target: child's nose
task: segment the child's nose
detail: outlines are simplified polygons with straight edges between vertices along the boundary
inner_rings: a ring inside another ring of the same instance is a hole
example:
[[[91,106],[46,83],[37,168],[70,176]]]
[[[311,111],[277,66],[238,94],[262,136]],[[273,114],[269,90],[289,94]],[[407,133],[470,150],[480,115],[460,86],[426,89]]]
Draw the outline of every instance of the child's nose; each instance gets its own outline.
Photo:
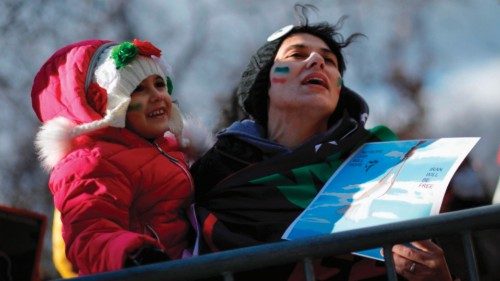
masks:
[[[151,102],[154,102],[165,101],[165,103],[170,104],[172,103],[172,100],[170,95],[164,91],[162,91],[158,89],[155,88],[152,92],[151,95],[151,99],[150,97]]]

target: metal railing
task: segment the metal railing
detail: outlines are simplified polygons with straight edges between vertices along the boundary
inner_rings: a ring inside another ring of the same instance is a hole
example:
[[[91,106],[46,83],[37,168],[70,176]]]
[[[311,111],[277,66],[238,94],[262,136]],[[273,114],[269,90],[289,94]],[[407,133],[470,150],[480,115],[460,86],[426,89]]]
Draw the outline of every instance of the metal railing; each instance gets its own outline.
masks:
[[[193,280],[217,276],[223,276],[224,280],[229,281],[235,279],[232,273],[302,261],[305,267],[306,280],[314,280],[314,275],[312,267],[312,259],[322,257],[331,256],[379,247],[383,247],[385,252],[390,252],[393,245],[406,242],[421,240],[454,234],[459,234],[462,238],[468,270],[468,280],[479,280],[474,247],[471,237],[472,232],[479,230],[500,228],[500,205],[493,205],[446,213],[435,216],[355,230],[346,231],[328,235],[324,235],[293,241],[285,241],[209,254],[186,259],[148,265],[111,272],[85,276],[64,280],[87,281],[103,281],[108,280],[143,281]],[[392,255],[386,255],[386,262],[387,276],[388,280],[397,280]]]

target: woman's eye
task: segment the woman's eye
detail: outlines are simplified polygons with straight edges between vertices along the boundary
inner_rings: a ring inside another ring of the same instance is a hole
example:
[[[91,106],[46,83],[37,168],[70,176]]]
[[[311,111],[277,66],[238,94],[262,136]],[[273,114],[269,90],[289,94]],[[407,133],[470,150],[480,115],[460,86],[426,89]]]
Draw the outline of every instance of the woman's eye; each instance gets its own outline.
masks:
[[[296,58],[303,58],[307,55],[305,55],[301,53],[293,53],[289,55],[289,57]]]
[[[327,57],[324,59],[326,63],[331,64],[335,66],[337,66],[337,63],[335,59],[328,57]]]

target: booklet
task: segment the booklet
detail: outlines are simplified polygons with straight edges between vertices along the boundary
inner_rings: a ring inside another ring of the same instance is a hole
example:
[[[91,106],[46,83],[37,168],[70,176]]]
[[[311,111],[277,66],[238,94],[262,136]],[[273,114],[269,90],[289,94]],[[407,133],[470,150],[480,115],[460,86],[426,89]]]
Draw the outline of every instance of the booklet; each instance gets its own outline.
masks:
[[[366,143],[362,146],[345,161],[330,178],[310,204],[287,229],[282,238],[288,240],[323,234],[333,233],[430,216],[438,214],[449,182],[461,163],[480,138],[446,138]],[[384,260],[379,248],[353,253],[380,260]]]

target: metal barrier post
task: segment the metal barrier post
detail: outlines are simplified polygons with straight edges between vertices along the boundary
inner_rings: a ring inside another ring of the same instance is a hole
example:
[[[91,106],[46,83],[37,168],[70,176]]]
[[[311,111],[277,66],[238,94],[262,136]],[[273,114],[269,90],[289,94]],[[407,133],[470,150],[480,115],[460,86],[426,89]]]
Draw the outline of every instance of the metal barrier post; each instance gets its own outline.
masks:
[[[308,257],[303,260],[304,265],[304,269],[306,280],[307,281],[315,281],[314,267],[311,258]]]
[[[476,261],[475,257],[475,253],[472,239],[471,232],[467,231],[463,233],[462,232],[461,236],[465,254],[467,265],[469,277],[469,280],[473,281],[475,280],[479,280]]]
[[[234,281],[234,277],[232,273],[230,272],[223,272],[224,281]]]
[[[392,246],[394,245],[389,244],[388,245],[384,245],[383,249],[386,269],[386,274],[388,278],[389,281],[396,281],[398,280],[392,253]]]

